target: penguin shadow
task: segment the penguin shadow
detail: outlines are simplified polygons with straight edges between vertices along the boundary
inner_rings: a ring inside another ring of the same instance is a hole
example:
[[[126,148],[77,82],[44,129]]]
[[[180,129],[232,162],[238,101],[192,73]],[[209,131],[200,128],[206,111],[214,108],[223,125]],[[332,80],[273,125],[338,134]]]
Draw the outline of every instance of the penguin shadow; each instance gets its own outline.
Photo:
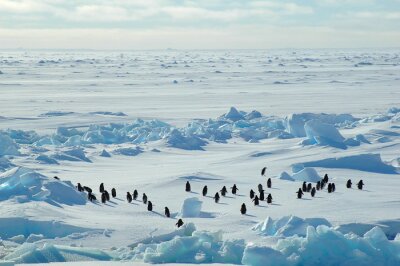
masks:
[[[269,205],[278,206],[283,206],[280,204],[276,203],[272,203]]]
[[[162,217],[164,217],[166,216],[158,212],[153,210],[154,211],[150,211],[153,213]]]
[[[221,196],[224,198],[229,198],[233,199],[235,197],[229,196]]]
[[[256,207],[267,208],[269,207],[264,205],[259,205]]]
[[[312,198],[325,198],[323,197],[315,196]]]
[[[241,194],[235,194],[236,196],[241,197],[245,197],[245,195]]]
[[[254,215],[246,214],[242,214],[245,216],[252,217],[257,217]]]
[[[223,205],[229,205],[226,203],[219,202],[216,204]]]
[[[112,200],[108,201],[110,203],[114,205],[116,205],[118,204],[114,201],[110,201]]]
[[[107,203],[105,203],[102,205],[109,207],[115,208],[115,206]]]
[[[125,201],[119,198],[113,198],[116,200],[121,201]]]
[[[188,193],[196,194],[200,194],[198,192],[190,191],[188,191]]]
[[[301,200],[310,200],[312,199],[306,198],[301,198]]]
[[[270,189],[275,190],[279,190],[281,189],[274,187],[270,187],[272,188],[267,188]]]
[[[214,197],[208,195],[204,196],[208,198],[214,199]]]
[[[128,204],[139,206],[137,205],[140,205],[132,201],[130,204],[128,201]]]
[[[356,189],[359,191],[372,192],[372,191],[364,189],[360,190],[361,189]]]

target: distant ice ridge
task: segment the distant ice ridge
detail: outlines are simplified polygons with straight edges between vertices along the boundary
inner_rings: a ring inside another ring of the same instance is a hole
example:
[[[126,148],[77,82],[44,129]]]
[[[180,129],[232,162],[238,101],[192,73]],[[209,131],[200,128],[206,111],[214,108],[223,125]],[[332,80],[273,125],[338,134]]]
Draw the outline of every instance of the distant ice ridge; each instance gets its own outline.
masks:
[[[5,172],[0,175],[0,201],[11,199],[18,201],[16,202],[39,201],[45,201],[52,204],[81,205],[86,204],[86,198],[83,193],[77,191],[70,181],[62,181],[54,179],[50,179],[30,169],[22,167],[15,167]]]
[[[300,144],[307,145],[315,145],[330,146],[343,149],[354,146],[371,143],[364,135],[359,135],[346,139],[340,134],[340,129],[357,127],[360,123],[368,123],[372,117],[362,119],[356,118],[349,114],[319,114],[309,113],[291,114],[283,118],[272,116],[265,116],[255,110],[248,112],[240,111],[232,106],[228,112],[214,119],[195,119],[182,128],[178,128],[159,120],[147,120],[137,119],[130,123],[111,123],[107,125],[91,125],[85,129],[59,127],[54,134],[42,136],[33,131],[12,130],[0,131],[0,155],[18,155],[18,145],[25,144],[40,147],[49,145],[65,147],[82,146],[94,144],[116,144],[129,143],[138,145],[154,141],[164,141],[167,146],[187,150],[203,150],[209,141],[224,143],[233,138],[241,138],[249,142],[258,142],[263,139],[274,138],[284,139],[293,138],[304,138]],[[400,121],[399,108],[392,107],[387,113],[383,114],[386,118],[378,121]],[[382,142],[391,141],[390,136],[383,132],[370,132],[369,137],[379,137],[375,141]],[[51,112],[47,115],[59,115],[59,112]],[[95,112],[105,114],[110,112]],[[117,113],[112,115],[122,115]]]

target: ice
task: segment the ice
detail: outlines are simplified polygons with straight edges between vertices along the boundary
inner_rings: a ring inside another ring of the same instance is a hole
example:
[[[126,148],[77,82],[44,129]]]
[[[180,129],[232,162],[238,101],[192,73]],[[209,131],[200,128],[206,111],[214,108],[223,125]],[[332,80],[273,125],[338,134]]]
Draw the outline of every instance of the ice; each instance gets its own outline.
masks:
[[[396,174],[396,168],[390,165],[383,162],[381,158],[380,154],[375,154],[369,153],[367,154],[361,154],[339,157],[335,158],[331,158],[308,162],[303,163],[304,166],[309,167],[339,168],[352,169],[370,172],[379,173],[392,174]]]
[[[104,149],[103,149],[99,156],[104,157],[111,157],[111,154]]]
[[[203,150],[203,145],[204,147],[207,143],[207,142],[193,135],[185,136],[178,130],[174,128],[169,134],[166,138],[166,144],[170,147],[178,148],[188,150]]]
[[[134,146],[136,147],[119,148],[114,150],[113,152],[116,154],[118,154],[128,156],[136,156],[143,152],[143,149],[138,146]]]
[[[4,171],[10,168],[15,167],[15,165],[14,164],[10,162],[10,160],[5,157],[0,157],[0,171]]]
[[[244,118],[244,116],[240,113],[239,112],[235,107],[231,107],[229,111],[229,112],[224,115],[223,114],[223,118],[228,119],[234,122],[238,121],[239,120],[243,120]]]
[[[122,112],[118,112],[102,111],[95,111],[97,112],[92,112],[89,114],[98,114],[102,115],[117,116],[128,116],[124,113]]]
[[[55,165],[59,164],[58,161],[46,155],[43,154],[39,155],[34,159],[40,163],[45,164],[57,164]]]
[[[19,145],[12,139],[7,135],[3,134],[5,133],[0,132],[0,156],[9,155],[18,155],[20,154],[19,149]]]
[[[287,172],[282,172],[279,177],[280,179],[285,180],[294,181],[313,182],[317,182],[321,180],[321,178],[315,169],[310,167],[304,167],[298,164],[294,166],[293,171],[294,171],[293,175],[290,176]]]
[[[325,124],[318,120],[310,120],[305,123],[304,128],[306,135],[308,139],[308,144],[316,144],[325,146],[329,146],[346,149],[346,145],[343,143],[345,139],[339,132],[335,127],[329,124]]]
[[[70,205],[79,205],[86,204],[86,197],[75,189],[75,188],[70,181],[61,181],[53,179],[50,179],[30,169],[22,167],[15,167],[5,172],[0,175],[0,201],[5,200],[19,196],[23,197],[25,202],[30,200],[39,201],[45,201],[50,203],[54,203]]]
[[[308,226],[316,227],[320,225],[324,225],[330,227],[332,226],[326,219],[320,218],[309,218],[303,219],[299,217],[291,215],[292,216],[286,216],[276,220],[274,220],[270,217],[266,217],[265,221],[259,223],[251,229],[262,235],[267,236],[282,236],[287,237],[296,235],[301,236],[306,236]]]
[[[111,255],[105,252],[98,249],[94,249],[79,247],[72,247],[48,244],[49,243],[44,244],[43,247],[39,247],[34,244],[24,243],[11,254],[4,257],[5,260],[12,261],[16,263],[43,263],[58,262],[98,260],[99,261],[108,261],[114,258]]]
[[[180,216],[184,218],[189,217],[200,217],[201,213],[202,203],[197,197],[192,197],[194,198],[189,198],[185,199],[182,205],[180,213]]]
[[[48,111],[50,112],[43,113],[38,116],[41,117],[52,117],[65,116],[69,115],[74,114],[74,112],[62,111]]]

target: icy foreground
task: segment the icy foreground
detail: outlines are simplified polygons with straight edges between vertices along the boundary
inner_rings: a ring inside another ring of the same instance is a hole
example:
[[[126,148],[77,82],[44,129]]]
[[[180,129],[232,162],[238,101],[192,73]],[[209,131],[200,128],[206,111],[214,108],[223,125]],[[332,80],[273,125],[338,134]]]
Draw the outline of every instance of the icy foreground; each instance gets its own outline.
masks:
[[[61,262],[94,265],[146,264],[151,263],[278,265],[400,265],[400,226],[398,189],[400,185],[400,104],[397,100],[398,88],[399,53],[394,51],[349,53],[344,51],[309,53],[276,52],[270,55],[259,52],[172,52],[162,53],[151,52],[118,54],[110,53],[18,53],[0,57],[0,86],[2,90],[0,120],[0,264]],[[336,191],[318,190],[313,198],[307,191],[300,200],[295,193],[305,182],[313,187],[326,175],[336,186]],[[259,197],[258,184],[263,186],[265,197],[271,194],[273,202],[261,201],[257,207],[248,195],[251,188]],[[116,196],[101,204],[100,183],[104,183],[106,191],[116,188]],[[92,189],[97,200],[88,202],[88,191],[77,191],[77,182]],[[228,194],[215,204],[213,197],[225,185]],[[138,199],[128,203],[126,192],[139,191]],[[151,212],[142,201],[143,192],[153,204]],[[244,216],[240,212],[243,202],[248,210]],[[170,219],[164,216],[165,206],[170,209]],[[184,226],[176,228],[177,219],[183,219]],[[365,185],[360,191],[356,184],[362,179]],[[191,191],[185,191],[185,182],[190,182]],[[231,190],[235,183],[239,190],[234,195]],[[272,188],[267,188],[267,178],[272,179]],[[352,180],[352,188],[346,188],[347,179]],[[207,195],[202,195],[204,185],[209,189]],[[265,177],[259,173],[266,166]]]

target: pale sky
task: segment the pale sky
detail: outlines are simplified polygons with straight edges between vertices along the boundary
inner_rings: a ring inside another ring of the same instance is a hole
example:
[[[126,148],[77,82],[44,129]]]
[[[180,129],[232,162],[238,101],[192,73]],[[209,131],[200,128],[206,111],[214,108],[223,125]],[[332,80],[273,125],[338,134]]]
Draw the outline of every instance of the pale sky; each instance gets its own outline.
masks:
[[[357,48],[380,47],[400,47],[400,0],[304,0],[300,1],[288,0],[161,0],[0,0],[0,49],[20,48],[33,49],[163,49],[167,48],[186,49],[257,49],[280,48]]]

